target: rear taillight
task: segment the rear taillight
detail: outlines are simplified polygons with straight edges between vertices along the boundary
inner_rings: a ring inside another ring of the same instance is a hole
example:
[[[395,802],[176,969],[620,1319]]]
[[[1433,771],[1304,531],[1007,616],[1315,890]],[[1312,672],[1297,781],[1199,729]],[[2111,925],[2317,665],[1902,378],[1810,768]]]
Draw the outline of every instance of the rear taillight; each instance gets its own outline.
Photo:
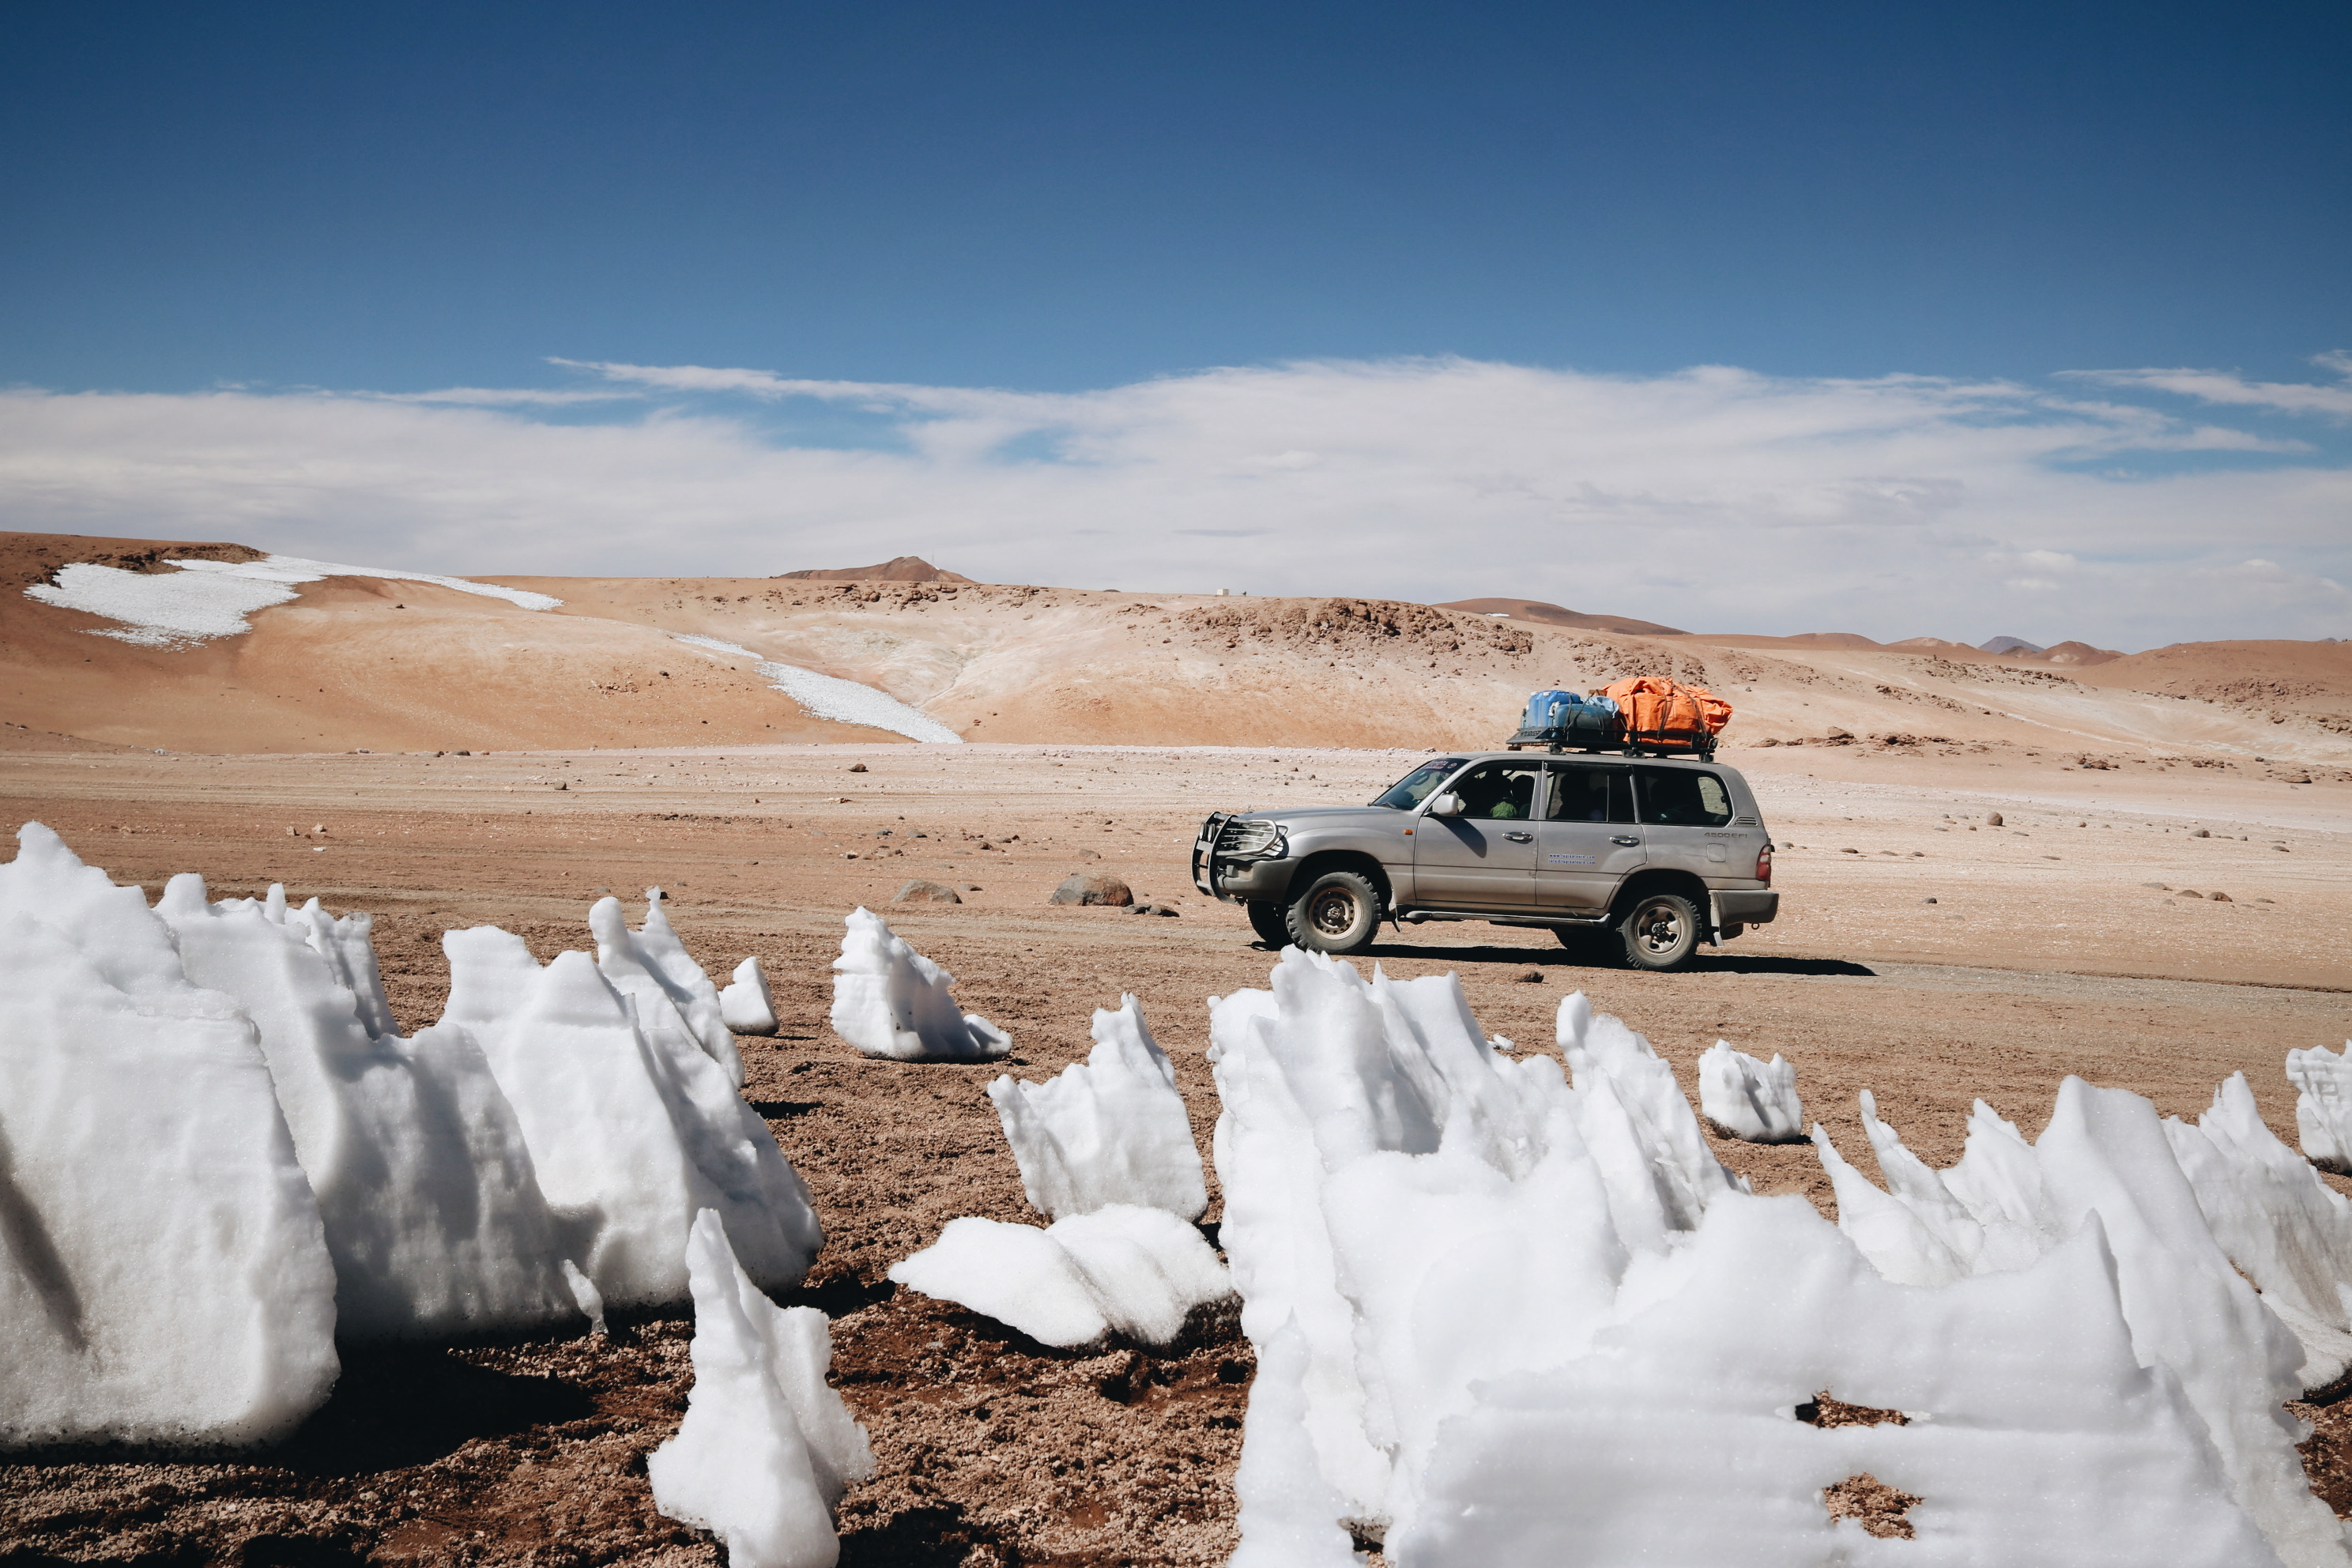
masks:
[[[1767,884],[1770,883],[1772,868],[1772,847],[1769,841],[1759,851],[1756,865],[1755,879]]]

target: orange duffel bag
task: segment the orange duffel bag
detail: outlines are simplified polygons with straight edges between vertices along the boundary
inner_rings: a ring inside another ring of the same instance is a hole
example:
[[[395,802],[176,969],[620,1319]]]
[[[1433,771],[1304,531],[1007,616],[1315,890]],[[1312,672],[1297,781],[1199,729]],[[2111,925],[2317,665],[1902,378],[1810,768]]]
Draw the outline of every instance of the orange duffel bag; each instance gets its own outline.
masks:
[[[1628,749],[1679,750],[1712,753],[1716,737],[1732,718],[1732,706],[1704,688],[1688,686],[1666,678],[1637,675],[1603,687],[1600,693],[1618,703]]]

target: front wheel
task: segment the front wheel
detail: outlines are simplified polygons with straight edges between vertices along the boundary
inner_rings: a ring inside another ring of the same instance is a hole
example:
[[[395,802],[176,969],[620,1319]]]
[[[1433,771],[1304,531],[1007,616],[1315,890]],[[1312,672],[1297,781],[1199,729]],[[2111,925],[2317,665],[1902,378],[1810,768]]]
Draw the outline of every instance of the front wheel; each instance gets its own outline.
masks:
[[[1619,925],[1627,961],[1633,967],[1656,971],[1671,970],[1685,964],[1696,951],[1700,934],[1700,919],[1695,904],[1681,895],[1656,891],[1638,898]]]
[[[1317,952],[1338,954],[1354,953],[1370,945],[1377,931],[1381,904],[1377,889],[1368,878],[1354,871],[1332,870],[1315,877],[1285,910],[1286,934],[1300,947]]]
[[[1269,948],[1278,950],[1290,944],[1292,939],[1286,925],[1285,906],[1269,900],[1254,900],[1246,903],[1245,910],[1250,925],[1256,935]]]

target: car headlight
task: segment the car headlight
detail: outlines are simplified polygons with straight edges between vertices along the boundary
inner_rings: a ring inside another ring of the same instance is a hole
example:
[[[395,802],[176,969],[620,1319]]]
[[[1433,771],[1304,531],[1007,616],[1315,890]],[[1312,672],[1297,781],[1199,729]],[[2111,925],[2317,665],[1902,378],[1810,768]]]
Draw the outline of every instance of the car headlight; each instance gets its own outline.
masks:
[[[1286,846],[1282,828],[1276,823],[1261,820],[1236,820],[1226,825],[1216,846],[1218,854],[1239,858],[1279,858]]]

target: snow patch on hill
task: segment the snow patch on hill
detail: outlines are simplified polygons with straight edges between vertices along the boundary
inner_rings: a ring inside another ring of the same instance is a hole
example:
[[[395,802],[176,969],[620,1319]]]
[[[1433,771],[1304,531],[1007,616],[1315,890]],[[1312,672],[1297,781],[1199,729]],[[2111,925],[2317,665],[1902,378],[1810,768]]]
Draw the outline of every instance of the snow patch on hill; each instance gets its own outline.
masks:
[[[562,601],[545,595],[443,575],[338,563],[273,554],[259,561],[236,563],[175,559],[169,562],[178,572],[146,574],[87,563],[69,563],[55,573],[56,582],[36,584],[25,589],[27,596],[61,608],[79,610],[124,623],[123,628],[93,628],[93,633],[142,646],[173,648],[251,631],[248,615],[297,597],[292,586],[340,575],[426,583],[477,595],[504,599],[525,610],[542,611],[558,607]]]
[[[939,721],[873,688],[794,666],[763,659],[748,648],[698,634],[672,633],[674,640],[708,651],[748,659],[774,688],[792,697],[806,712],[814,717],[885,730],[921,742],[961,743],[962,737]]]

